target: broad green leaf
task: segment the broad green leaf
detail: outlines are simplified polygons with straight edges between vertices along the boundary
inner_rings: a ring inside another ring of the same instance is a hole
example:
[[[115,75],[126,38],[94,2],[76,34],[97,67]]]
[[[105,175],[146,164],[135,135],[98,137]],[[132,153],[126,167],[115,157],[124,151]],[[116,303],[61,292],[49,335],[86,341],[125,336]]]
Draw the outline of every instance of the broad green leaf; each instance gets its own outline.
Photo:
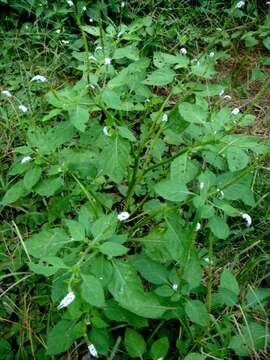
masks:
[[[125,175],[129,161],[130,146],[127,141],[123,140],[117,136],[115,138],[109,139],[108,143],[104,148],[101,154],[101,159],[98,164],[97,164],[101,173],[109,176],[111,180],[117,183],[121,182]]]
[[[125,334],[125,340],[124,338],[125,347],[128,353],[131,358],[136,358],[140,357],[140,359],[146,350],[146,344],[144,340],[144,339],[140,333],[133,329],[127,328]]]
[[[59,115],[62,111],[62,109],[55,109],[51,110],[48,114],[43,117],[41,121],[44,122],[45,122]]]
[[[84,132],[86,128],[86,125],[88,121],[89,117],[89,113],[87,109],[81,106],[77,105],[77,106],[73,108],[69,108],[69,117],[70,121],[74,127],[78,129],[79,131]]]
[[[108,241],[99,246],[100,253],[101,252],[110,257],[114,257],[121,256],[127,253],[129,250],[128,248],[120,244],[114,243]]]
[[[185,281],[189,284],[190,290],[199,286],[201,282],[203,274],[199,259],[198,258],[196,254],[194,253],[195,254],[191,254],[191,255],[184,270],[184,277]]]
[[[109,108],[119,110],[117,109],[121,109],[122,103],[120,99],[120,97],[116,91],[109,89],[105,89],[102,93],[102,100],[107,106]]]
[[[167,285],[163,285],[161,286],[157,286],[159,287],[155,288],[154,292],[159,296],[164,297],[171,297],[174,293],[175,292],[172,287],[172,286]]]
[[[165,359],[169,349],[169,341],[167,337],[162,337],[154,342],[151,347],[151,351],[152,359],[155,360]]]
[[[206,305],[199,300],[188,300],[185,306],[185,311],[190,320],[195,323],[203,327],[208,325],[208,314],[207,310]]]
[[[183,118],[186,121],[190,123],[201,124],[202,124],[206,123],[207,119],[207,112],[200,107],[200,106],[186,102],[184,102],[179,104],[178,109],[180,114]]]
[[[247,165],[249,161],[249,158],[245,151],[237,147],[231,146],[230,146],[226,152],[226,153],[228,164],[230,171],[234,172],[235,171],[239,171],[245,168]]]
[[[162,196],[164,199],[175,202],[179,202],[185,200],[190,193],[187,188],[184,184],[178,181],[167,179],[168,180],[163,180],[157,184],[155,186],[155,191],[156,191],[158,195]]]
[[[77,221],[75,220],[70,220],[69,219],[65,220],[65,222],[68,227],[70,234],[73,240],[78,241],[84,241],[85,239],[85,230],[83,226]]]
[[[81,275],[82,279],[82,283],[80,289],[82,298],[88,303],[94,306],[99,307],[104,307],[105,305],[105,300],[103,288],[100,282],[95,276],[91,275],[85,275]]]
[[[91,232],[96,240],[100,241],[101,240],[105,240],[114,235],[116,229],[117,223],[117,217],[115,213],[116,212],[109,213],[111,214],[101,216],[101,217],[92,224],[91,228]]]
[[[189,159],[187,154],[183,154],[172,161],[171,166],[171,171],[170,173],[171,179],[177,181],[177,182],[186,184],[187,183],[194,179],[198,172],[198,168],[191,159]]]
[[[69,349],[75,340],[83,335],[85,331],[85,327],[84,322],[80,322],[76,324],[74,320],[73,321],[65,320],[60,320],[55,326],[54,328],[49,331],[47,343],[47,355],[53,356],[64,352]]]
[[[270,37],[269,36],[267,37],[263,40],[263,43],[268,50],[270,51]]]
[[[68,269],[68,268],[64,263],[62,259],[55,257],[45,257],[37,264],[36,264],[32,262],[28,263],[28,265],[31,271],[35,272],[37,274],[43,275],[47,277],[48,277],[54,274],[61,269]]]
[[[232,337],[229,344],[229,348],[234,350],[234,351],[238,356],[245,357],[261,350],[264,348],[265,344],[269,343],[269,334],[265,327],[255,322],[253,322],[246,325],[244,325],[241,330],[241,335],[236,335]]]
[[[81,267],[81,271],[82,273],[87,275],[90,273],[94,275],[99,280],[103,287],[106,287],[109,282],[110,282],[112,274],[112,266],[110,261],[106,259],[105,255],[99,254],[94,257],[90,257],[89,260],[84,263]]]
[[[250,288],[247,293],[246,298],[246,303],[248,307],[250,307],[254,308],[258,310],[262,310],[262,305],[263,307],[267,306],[268,303],[270,298],[270,288]]]
[[[92,327],[89,333],[89,339],[92,344],[94,344],[98,354],[98,358],[102,358],[102,357],[107,359],[108,354],[110,350],[113,346],[113,339],[111,333],[108,329],[98,329],[93,326],[92,326]],[[91,324],[93,325],[93,323],[92,316],[91,319]],[[91,356],[91,360],[95,359],[93,358],[95,357]],[[88,359],[83,359],[86,360]]]
[[[34,191],[41,196],[44,196],[49,197],[53,195],[63,187],[64,183],[63,179],[60,177],[56,178],[51,178],[44,180],[40,182],[37,187],[35,187]]]
[[[82,25],[82,30],[93,36],[98,37],[100,36],[100,28],[97,26],[84,25],[83,27]]]
[[[219,291],[218,291],[221,298],[224,303],[228,306],[233,306],[237,303],[237,299],[240,292],[239,286],[235,277],[229,269],[224,269],[222,273],[220,282]]]
[[[142,277],[151,283],[159,285],[168,283],[168,276],[169,274],[167,268],[161,264],[150,259],[143,255],[138,255],[140,256],[135,257],[134,263],[135,267]]]
[[[230,229],[225,220],[222,218],[215,215],[211,217],[208,224],[211,230],[216,237],[220,239],[226,239],[230,234]]]
[[[155,66],[158,68],[163,68],[167,66],[168,65],[176,65],[175,68],[184,68],[188,67],[189,61],[189,59],[187,57],[180,54],[176,55],[172,55],[167,53],[159,52],[155,52],[154,55],[153,61]]]
[[[41,176],[41,168],[36,166],[35,166],[34,167],[30,169],[25,173],[23,181],[24,185],[24,186],[27,190],[31,190],[34,185],[38,182]]]
[[[125,47],[116,49],[113,55],[113,59],[118,59],[127,58],[133,60],[138,60],[139,58],[139,50],[134,46],[127,46]]]
[[[19,181],[8,189],[0,203],[4,206],[13,203],[25,195],[26,191],[25,190],[23,180]]]
[[[149,75],[148,74],[147,78],[143,83],[147,85],[158,86],[164,86],[170,83],[174,80],[175,74],[175,72],[174,71],[170,69],[165,67],[166,68],[158,69],[156,70]]]
[[[25,243],[27,249],[29,254],[40,259],[46,256],[53,256],[70,240],[66,234],[62,229],[56,228],[51,228],[53,229],[43,230],[38,233],[31,236]]]
[[[121,260],[113,260],[113,276],[108,286],[109,291],[113,296],[116,301],[124,308],[140,316],[147,318],[159,318],[163,314],[166,309],[166,307],[161,306],[157,298],[153,293],[149,292],[145,292],[142,284],[134,268],[129,264]]]
[[[127,127],[123,126],[119,126],[118,128],[119,134],[120,136],[133,142],[137,141],[136,137],[134,135]]]
[[[206,356],[204,355],[202,355],[198,353],[190,353],[186,356],[185,356],[184,360],[205,360],[206,358]]]

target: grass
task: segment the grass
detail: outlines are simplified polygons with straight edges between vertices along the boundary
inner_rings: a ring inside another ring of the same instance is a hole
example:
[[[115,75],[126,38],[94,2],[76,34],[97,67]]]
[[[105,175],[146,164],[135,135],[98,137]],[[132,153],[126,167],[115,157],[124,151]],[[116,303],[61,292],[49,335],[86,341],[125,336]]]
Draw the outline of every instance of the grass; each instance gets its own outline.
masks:
[[[12,97],[1,94],[0,223],[0,315],[1,327],[0,354],[2,359],[75,359],[95,357],[87,347],[92,344],[101,359],[179,359],[192,360],[215,359],[267,359],[269,351],[269,206],[269,81],[270,20],[267,5],[251,0],[238,10],[235,2],[210,1],[148,1],[129,1],[122,6],[120,2],[77,2],[73,7],[64,2],[32,7],[27,1],[0,2],[0,36],[2,40],[1,77],[0,90],[10,90]],[[56,308],[70,291],[76,295],[75,300],[62,310]],[[30,80],[38,73],[48,80],[43,83]],[[242,213],[250,214],[253,225],[246,226]],[[122,222],[116,216],[127,211],[129,218]],[[241,109],[235,119],[230,115],[233,108]],[[187,48],[187,56],[178,57],[182,47]],[[29,110],[23,114],[18,107],[22,103]],[[229,99],[219,95],[222,88]],[[178,56],[169,58],[157,52]],[[112,64],[103,64],[107,56]],[[139,61],[149,61],[148,67]]]

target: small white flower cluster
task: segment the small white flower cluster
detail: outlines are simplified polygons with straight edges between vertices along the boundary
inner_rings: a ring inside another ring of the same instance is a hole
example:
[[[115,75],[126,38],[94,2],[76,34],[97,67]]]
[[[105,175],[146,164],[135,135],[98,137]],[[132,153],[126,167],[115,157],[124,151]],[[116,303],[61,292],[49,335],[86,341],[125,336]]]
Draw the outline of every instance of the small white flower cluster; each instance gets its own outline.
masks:
[[[239,9],[245,6],[245,1],[240,1],[236,4],[237,5],[234,7]]]
[[[231,115],[235,115],[235,116],[239,114],[240,113],[240,109],[238,108],[234,108],[231,113],[233,114]]]
[[[75,296],[74,291],[73,293],[72,291],[68,293],[61,301],[57,308],[58,308],[58,310],[68,306],[75,300]]]
[[[18,107],[21,112],[25,113],[29,110],[28,109],[25,105],[21,104],[22,105],[18,105],[20,106]]]
[[[118,220],[123,221],[127,220],[130,216],[130,215],[129,213],[124,211],[124,212],[119,213],[117,216]]]
[[[109,130],[107,126],[104,126],[103,129],[103,134],[106,136],[111,136],[111,133],[110,135]]]
[[[61,40],[61,43],[65,45],[69,44],[69,40]]]
[[[246,221],[248,228],[252,223],[252,219],[250,215],[246,213],[241,213],[241,217]]]
[[[229,95],[224,95],[225,91],[224,93],[224,89],[222,89],[219,94],[219,96],[224,98],[226,100],[231,100],[231,96]]]
[[[167,122],[168,120],[168,116],[165,112],[162,116],[161,121],[163,122]]]
[[[210,58],[212,58],[216,55],[215,54],[214,52],[210,52],[209,55]]]
[[[176,291],[178,290],[178,285],[177,284],[173,284],[172,287],[173,290]]]
[[[87,10],[86,6],[83,6],[82,10],[85,11]]]
[[[121,2],[121,8],[124,8],[125,6],[125,2]]]
[[[97,351],[94,345],[93,344],[89,344],[88,347],[89,354],[94,357],[97,357],[98,355]]]
[[[180,49],[180,53],[183,55],[186,55],[187,53],[187,49],[183,47]]]
[[[31,156],[24,156],[21,160],[21,164],[27,163],[28,162],[32,160]]]
[[[201,229],[201,224],[199,223],[197,223],[195,229],[196,233],[197,232]]]
[[[111,58],[107,57],[104,59],[105,66],[106,65],[110,65],[111,63]]]
[[[217,191],[221,198],[225,197],[224,196],[224,192],[218,188],[217,187]]]
[[[203,189],[205,184],[203,183],[205,182],[200,182],[199,187],[202,192]]]
[[[12,97],[12,94],[7,90],[3,90],[2,89],[1,94],[7,97]]]
[[[66,1],[67,3],[70,7],[74,6],[74,4],[72,0],[68,0]]]
[[[47,78],[45,76],[39,75],[34,76],[31,80],[32,81],[43,82],[47,82]]]

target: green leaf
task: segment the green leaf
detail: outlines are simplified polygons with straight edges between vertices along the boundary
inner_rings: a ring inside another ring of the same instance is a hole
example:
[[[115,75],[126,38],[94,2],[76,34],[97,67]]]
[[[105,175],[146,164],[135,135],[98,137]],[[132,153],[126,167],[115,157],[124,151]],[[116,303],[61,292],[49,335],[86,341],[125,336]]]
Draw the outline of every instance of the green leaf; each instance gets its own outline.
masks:
[[[265,326],[259,325],[258,323],[252,322],[247,325],[243,326],[241,330],[241,335],[237,335],[232,337],[229,344],[229,348],[234,350],[235,353],[239,356],[247,356],[255,353],[264,348],[265,344],[269,343],[269,335],[266,330]]]
[[[164,199],[175,202],[179,202],[185,200],[190,193],[187,188],[184,184],[178,181],[167,179],[168,180],[163,180],[157,184],[155,186],[155,191],[156,191],[158,195],[162,196]]]
[[[82,298],[88,303],[94,306],[99,307],[104,307],[105,305],[105,300],[103,288],[100,282],[95,276],[91,275],[85,275],[81,275],[82,279],[82,283],[80,289]]]
[[[184,270],[184,277],[185,281],[189,284],[190,289],[196,288],[200,285],[202,278],[203,275],[202,270],[199,259],[195,253],[192,253],[190,257]]]
[[[195,323],[203,327],[208,325],[208,314],[207,310],[206,305],[199,300],[188,300],[185,306],[185,311],[190,320]]]
[[[31,236],[25,243],[27,249],[30,255],[39,258],[43,258],[46,256],[53,256],[70,240],[66,234],[62,229],[56,228],[51,228],[53,229],[43,230],[38,233]]]
[[[118,59],[127,58],[133,60],[138,60],[139,58],[139,51],[135,46],[131,45],[132,46],[128,46],[121,48],[116,49],[113,55],[113,59]]]
[[[177,181],[177,182],[186,184],[187,183],[194,179],[198,172],[198,168],[191,159],[189,159],[187,154],[183,154],[172,161],[171,166],[171,171],[170,173],[171,179]]]
[[[62,353],[70,348],[74,341],[79,337],[83,336],[85,330],[85,326],[83,322],[75,323],[74,321],[64,320],[60,320],[53,329],[49,330],[47,345],[47,355],[53,356]]]
[[[133,142],[137,141],[136,137],[134,135],[128,128],[123,126],[119,126],[118,128],[119,134],[120,136]]]
[[[31,271],[35,272],[36,274],[43,275],[47,277],[48,277],[54,274],[61,269],[68,269],[68,268],[64,263],[62,259],[55,257],[45,257],[37,264],[36,264],[32,262],[28,263],[28,265]],[[43,264],[46,263],[48,264]]]
[[[73,240],[78,241],[84,241],[85,239],[85,230],[84,228],[78,221],[74,220],[65,220],[65,222],[69,229],[69,231]]]
[[[152,358],[153,360],[157,360],[165,358],[168,352],[169,348],[169,341],[167,337],[162,337],[154,342],[151,347],[151,352]]]
[[[84,25],[83,27],[82,25],[82,30],[93,36],[98,37],[100,36],[100,30],[98,26],[96,26]]]
[[[122,103],[120,97],[116,92],[116,91],[109,89],[105,89],[102,93],[102,100],[107,106],[109,108],[118,110],[121,109]]]
[[[208,225],[215,236],[220,239],[226,239],[230,234],[230,229],[225,220],[215,215],[210,218]]]
[[[166,267],[161,264],[150,259],[143,255],[140,255],[135,258],[134,263],[135,267],[139,272],[143,278],[152,283],[155,284],[159,285],[168,283],[168,271]]]
[[[35,166],[27,171],[24,176],[23,183],[24,183],[24,187],[28,190],[31,190],[34,185],[39,181],[42,172],[40,167]]]
[[[127,253],[129,250],[128,248],[120,244],[115,243],[111,242],[106,242],[99,246],[99,250],[104,254],[110,257],[114,257],[121,256]]]
[[[47,115],[43,117],[41,121],[44,122],[45,122],[59,115],[62,111],[62,109],[54,109],[50,111]]]
[[[147,85],[158,86],[164,86],[170,83],[174,80],[175,74],[176,73],[172,70],[168,68],[164,68],[156,70],[149,75],[148,74],[147,78],[143,83]]]
[[[230,146],[226,152],[226,153],[228,164],[230,171],[239,171],[245,168],[247,165],[249,161],[249,158],[245,152],[241,149],[237,147],[231,146]]]
[[[221,278],[220,284],[218,292],[224,304],[228,306],[232,306],[236,305],[237,302],[237,298],[240,292],[239,286],[235,277],[229,269],[224,269],[222,273]]]
[[[19,181],[8,189],[8,190],[5,194],[2,200],[1,199],[1,204],[4,206],[15,202],[20,198],[24,196],[26,192],[24,186],[22,179],[21,181]]]
[[[125,347],[130,357],[133,358],[142,357],[142,356],[146,350],[146,344],[144,340],[144,339],[140,333],[133,329],[127,328],[125,334],[125,340],[124,338]]]
[[[270,37],[269,36],[267,37],[263,40],[263,43],[268,50],[270,51]]]
[[[149,292],[145,292],[142,284],[134,268],[129,264],[121,260],[113,260],[113,275],[111,280],[108,285],[108,289],[115,299],[123,308],[128,310],[140,316],[147,318],[159,318],[164,312],[167,308],[161,306],[157,298],[153,293]]]
[[[88,110],[81,106],[77,105],[77,106],[73,108],[69,108],[69,117],[70,121],[74,127],[78,129],[79,131],[84,132],[89,118],[89,114]]]
[[[35,187],[34,191],[41,196],[44,196],[49,197],[53,195],[59,190],[63,187],[64,183],[63,179],[60,177],[56,178],[51,178],[44,180],[36,187]]]
[[[204,109],[197,105],[186,102],[184,102],[179,104],[178,109],[180,114],[183,118],[186,121],[190,123],[201,124],[202,124],[206,123],[207,119],[207,113]]]
[[[99,169],[102,174],[107,175],[111,178],[111,180],[117,183],[121,182],[125,175],[129,161],[130,144],[124,140],[123,140],[117,136],[113,139],[109,139],[108,144],[104,148],[101,154],[101,158],[98,164]]]
[[[189,63],[189,59],[185,56],[181,55],[172,55],[167,53],[159,52],[155,52],[154,55],[153,61],[155,66],[158,68],[163,68],[167,66],[165,65],[173,65],[178,64],[174,67],[177,68],[187,68]]]
[[[198,353],[190,353],[186,356],[185,356],[184,360],[204,360],[206,357],[205,356]]]
[[[116,229],[117,223],[117,217],[115,213],[116,212],[109,213],[111,214],[101,216],[101,217],[92,224],[91,228],[91,232],[96,240],[105,240],[114,235]]]

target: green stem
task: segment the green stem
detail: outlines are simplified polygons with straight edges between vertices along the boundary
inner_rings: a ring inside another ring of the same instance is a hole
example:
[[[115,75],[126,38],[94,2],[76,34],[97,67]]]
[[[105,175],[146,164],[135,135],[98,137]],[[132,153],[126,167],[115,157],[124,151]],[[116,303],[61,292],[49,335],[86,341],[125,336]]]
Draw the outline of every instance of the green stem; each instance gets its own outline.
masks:
[[[209,235],[208,258],[208,275],[207,294],[207,302],[208,312],[211,313],[212,303],[212,291],[213,273],[212,269],[213,253],[213,239],[214,241],[213,235],[211,232]]]

